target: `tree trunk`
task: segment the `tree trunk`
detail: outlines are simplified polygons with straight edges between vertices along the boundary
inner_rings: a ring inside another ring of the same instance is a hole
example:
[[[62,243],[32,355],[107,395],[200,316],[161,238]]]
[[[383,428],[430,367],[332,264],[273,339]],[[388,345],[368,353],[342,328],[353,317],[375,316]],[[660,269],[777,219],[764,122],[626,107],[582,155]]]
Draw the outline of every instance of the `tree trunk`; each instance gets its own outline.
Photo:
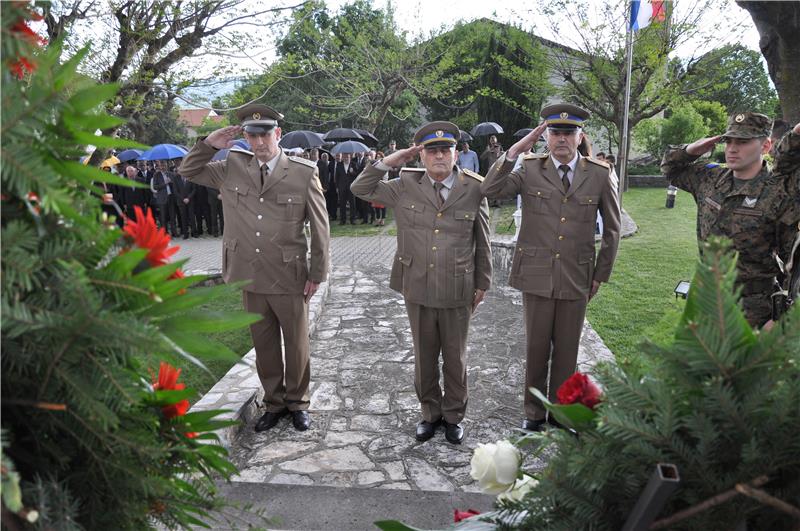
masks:
[[[749,12],[760,35],[760,48],[767,63],[770,76],[778,92],[783,118],[791,123],[800,122],[800,39],[796,39],[800,26],[800,2],[740,1],[736,3]]]

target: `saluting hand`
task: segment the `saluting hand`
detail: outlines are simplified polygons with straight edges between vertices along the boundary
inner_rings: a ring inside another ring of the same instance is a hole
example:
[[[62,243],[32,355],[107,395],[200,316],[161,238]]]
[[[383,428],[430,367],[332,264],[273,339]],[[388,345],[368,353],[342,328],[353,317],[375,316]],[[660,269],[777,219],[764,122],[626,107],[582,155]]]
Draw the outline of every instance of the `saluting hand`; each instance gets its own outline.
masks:
[[[224,149],[232,147],[235,139],[241,135],[242,126],[234,125],[232,126],[228,126],[215,131],[208,135],[204,141],[207,144],[216,149]]]
[[[800,122],[797,123],[792,130],[795,135],[800,135]]]
[[[694,142],[686,146],[686,153],[693,156],[699,156],[714,149],[715,145],[720,142],[722,135],[718,135],[713,137],[704,138]]]
[[[547,127],[546,122],[542,122],[529,133],[508,149],[507,156],[508,159],[516,159],[521,154],[532,150],[534,145],[538,142],[540,137]]]
[[[393,168],[404,166],[405,164],[414,160],[420,152],[424,149],[423,146],[413,146],[406,149],[396,151],[382,159],[383,163]]]

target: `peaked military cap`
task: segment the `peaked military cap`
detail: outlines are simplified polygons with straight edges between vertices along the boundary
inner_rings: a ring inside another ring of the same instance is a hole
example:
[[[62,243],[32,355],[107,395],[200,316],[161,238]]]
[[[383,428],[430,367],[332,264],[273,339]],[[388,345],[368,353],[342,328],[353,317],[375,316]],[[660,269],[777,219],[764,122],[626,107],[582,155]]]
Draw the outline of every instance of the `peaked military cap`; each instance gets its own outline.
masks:
[[[734,114],[729,117],[728,124],[725,132],[722,138],[741,138],[745,139],[771,136],[772,130],[772,120],[764,114],[748,112]]]
[[[424,124],[415,132],[414,139],[414,144],[426,147],[436,147],[443,146],[448,147],[455,146],[460,136],[460,132],[458,126],[450,122],[444,121],[437,121]]]
[[[278,125],[278,121],[284,118],[282,114],[267,106],[262,104],[250,104],[238,110],[236,114],[241,123],[244,131],[248,133],[267,133]]]
[[[590,112],[575,105],[562,103],[547,106],[542,109],[540,115],[547,124],[548,128],[563,129],[573,129],[583,127],[584,122],[590,118]]]

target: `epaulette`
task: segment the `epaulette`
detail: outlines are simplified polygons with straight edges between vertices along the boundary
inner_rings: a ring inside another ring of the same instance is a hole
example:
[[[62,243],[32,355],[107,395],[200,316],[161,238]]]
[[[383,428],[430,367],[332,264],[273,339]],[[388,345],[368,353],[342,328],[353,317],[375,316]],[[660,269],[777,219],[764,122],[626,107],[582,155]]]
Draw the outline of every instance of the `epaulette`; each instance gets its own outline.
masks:
[[[582,157],[586,160],[590,162],[600,166],[607,169],[611,167],[610,166],[607,162],[601,161],[600,160],[589,157]]]
[[[541,159],[546,158],[550,155],[543,153],[531,153],[523,156],[523,160]]]
[[[240,153],[252,156],[255,154],[251,151],[245,150],[245,149],[238,146],[234,146],[229,150],[229,154],[232,153]]]
[[[292,156],[288,156],[289,160],[290,160],[294,162],[300,163],[310,167],[315,167],[317,166],[316,162],[300,157]]]
[[[484,181],[484,177],[477,173],[471,170],[467,169],[462,169],[462,172],[466,175],[470,177],[471,177],[479,182],[483,182]]]
[[[403,172],[407,171],[414,172],[425,172],[426,170],[425,168],[407,167],[402,167],[400,171]]]

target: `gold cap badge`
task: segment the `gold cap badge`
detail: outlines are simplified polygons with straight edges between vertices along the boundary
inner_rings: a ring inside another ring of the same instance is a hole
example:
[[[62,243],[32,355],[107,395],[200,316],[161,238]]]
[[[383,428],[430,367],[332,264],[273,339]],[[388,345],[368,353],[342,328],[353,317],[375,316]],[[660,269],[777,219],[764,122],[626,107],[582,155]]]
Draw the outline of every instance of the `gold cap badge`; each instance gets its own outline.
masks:
[[[733,119],[738,123],[740,123],[744,121],[745,119],[745,115],[743,114],[739,114]]]
[[[256,112],[252,114],[252,118],[255,120],[259,120],[261,118],[261,114],[257,112]]]
[[[561,114],[560,112],[560,118],[563,119],[567,119],[569,116],[570,115],[566,112],[562,112]]]
[[[437,130],[435,133],[436,136],[438,137],[442,137],[444,134],[445,133],[441,130]]]

